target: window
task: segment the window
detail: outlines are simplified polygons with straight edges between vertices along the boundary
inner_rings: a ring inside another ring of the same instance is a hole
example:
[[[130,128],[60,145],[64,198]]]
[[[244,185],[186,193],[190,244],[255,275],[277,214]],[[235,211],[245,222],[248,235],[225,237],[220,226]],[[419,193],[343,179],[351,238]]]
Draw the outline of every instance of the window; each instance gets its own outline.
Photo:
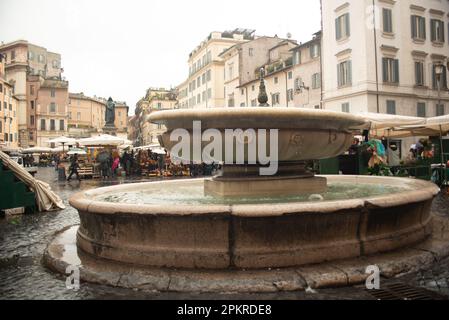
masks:
[[[254,93],[255,89],[255,85],[252,85],[251,89]]]
[[[245,94],[245,90],[243,89],[241,89],[241,95],[244,95]]]
[[[387,83],[399,83],[399,60],[390,58],[383,58],[383,81]]]
[[[442,42],[442,44],[445,40],[444,29],[444,22],[440,20],[432,19],[431,20],[431,41],[434,42]]]
[[[301,63],[301,52],[302,51],[299,50],[295,51],[294,56],[294,64],[296,65]]]
[[[274,83],[277,84],[278,84],[278,77],[274,77]]]
[[[272,105],[275,106],[273,105],[278,105],[280,102],[280,93],[274,93],[276,94],[272,94]]]
[[[30,94],[33,95],[34,95],[34,87],[32,84],[30,87]]]
[[[393,100],[387,100],[387,114],[390,114],[395,115],[396,113],[396,102]]]
[[[417,116],[420,117],[426,117],[426,104],[422,102],[418,102],[417,107]]]
[[[420,16],[412,15],[411,18],[411,24],[412,38],[414,39],[421,40],[425,40],[426,38],[426,27],[425,18]]]
[[[69,112],[68,115],[69,120],[72,120],[72,112]]]
[[[248,54],[250,55],[248,56],[253,56],[254,55],[254,51],[253,48],[249,48]]]
[[[228,66],[228,79],[233,79],[233,63],[230,63]]]
[[[213,98],[212,97],[212,92],[211,88],[208,88],[207,93],[208,100],[209,99]]]
[[[288,79],[291,80],[293,76],[293,75],[292,71],[289,71],[288,74]]]
[[[201,77],[198,77],[197,80],[197,87],[198,89],[201,85]]]
[[[197,103],[201,103],[201,94],[197,94]]]
[[[206,101],[207,97],[206,99],[207,92],[205,91],[204,91],[202,93],[202,101]]]
[[[31,51],[29,51],[28,54],[28,60],[33,61],[34,59],[34,53]]]
[[[53,97],[54,99],[55,95],[55,89],[51,89],[51,97]]]
[[[15,50],[12,50],[11,52],[11,56],[10,57],[11,61],[14,60],[15,60],[16,55],[15,54]]]
[[[251,106],[253,107],[257,106],[257,99],[253,99],[252,101],[251,99]]]
[[[232,93],[230,96],[229,94],[228,101],[228,107],[234,107],[235,105],[234,95]]]
[[[211,70],[208,70],[206,74],[206,80],[209,81],[211,80]]]
[[[294,97],[293,90],[294,89],[288,89],[287,92],[287,99],[288,101],[292,101]]]
[[[415,85],[418,86],[424,86],[424,63],[420,61],[416,61],[415,64]]]
[[[313,58],[317,58],[320,54],[320,46],[317,44],[315,44],[310,47],[310,57]]]
[[[53,60],[52,63],[53,68],[58,68],[59,66],[59,61],[57,60]]]
[[[383,8],[383,31],[387,33],[393,33],[392,16],[392,11],[391,9]]]
[[[40,63],[44,63],[44,56],[41,54],[39,54],[38,57],[38,62]]]
[[[443,116],[445,113],[445,109],[444,104],[437,104],[436,107],[436,116]]]
[[[65,129],[65,124],[63,119],[61,119],[59,123],[59,129],[60,131],[64,131]]]
[[[349,13],[347,13],[342,15],[336,19],[336,40],[340,40],[346,38],[350,36],[350,18]]]
[[[347,103],[343,103],[341,106],[342,113],[343,112],[349,113],[350,111],[350,107],[348,101]]]
[[[245,107],[245,103],[243,101],[240,105],[240,107]]]
[[[30,101],[30,106],[32,110],[34,110],[35,102],[34,101]]]
[[[0,82],[0,93],[3,92],[3,86]],[[0,107],[1,107],[1,106],[0,105]]]
[[[52,102],[51,104],[50,102],[50,113],[55,113],[56,111],[56,104]]]
[[[4,141],[8,142],[6,141],[8,141],[8,136],[9,138],[8,133],[4,133]]]
[[[41,123],[40,128],[43,132],[44,131],[46,130],[46,121],[45,119],[41,119]]]
[[[12,111],[12,104],[9,104],[9,110]]]
[[[316,73],[312,75],[312,87],[313,89],[317,89],[321,87],[321,81],[320,77],[321,78],[319,73]]]
[[[338,85],[340,87],[350,85],[352,84],[352,62],[350,60],[339,63],[337,67]]]
[[[2,122],[0,120],[0,133],[1,133],[3,129],[2,128]]]
[[[202,84],[205,84],[206,82],[206,73],[203,73],[201,79],[202,77]]]
[[[55,121],[56,120],[52,119],[50,121],[50,129],[51,131],[55,131],[56,130],[55,125]]]
[[[441,76],[440,77],[440,82],[439,84],[441,89],[447,89],[447,71],[445,66],[443,66],[443,72]],[[432,72],[432,83],[433,89],[438,90],[438,78],[436,74],[436,67],[437,66],[433,65]]]
[[[302,83],[302,79],[298,77],[298,78],[295,79],[294,83],[294,87],[295,91],[301,91]]]

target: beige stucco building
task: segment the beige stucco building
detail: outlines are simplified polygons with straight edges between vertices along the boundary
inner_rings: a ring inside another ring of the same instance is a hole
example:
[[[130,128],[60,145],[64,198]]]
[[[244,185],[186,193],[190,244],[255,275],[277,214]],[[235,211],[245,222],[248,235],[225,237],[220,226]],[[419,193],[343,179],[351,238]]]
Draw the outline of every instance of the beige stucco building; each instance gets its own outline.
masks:
[[[297,46],[292,49],[293,59],[293,106],[298,107],[321,109],[322,84],[321,59],[321,31],[315,34],[313,39]]]
[[[236,44],[245,42],[254,39],[254,30],[241,29],[237,29],[233,31],[219,32],[213,32],[190,53],[188,62],[189,66],[189,75],[186,81],[177,88],[181,94],[178,102],[180,107],[187,108],[198,108],[221,107],[225,106],[224,79],[224,63],[220,55],[223,51]]]
[[[226,107],[235,107],[258,106],[258,100],[260,77],[260,69],[264,67],[265,73],[265,81],[266,91],[269,99],[268,103],[272,106],[293,106],[293,63],[291,50],[296,46],[296,42],[289,39],[282,39],[275,37],[261,37],[240,45],[235,46],[222,53],[225,64],[225,82],[224,89],[226,96]]]
[[[38,145],[47,146],[45,141],[54,136],[66,131],[67,124],[68,82],[62,79],[61,58],[59,54],[50,52],[42,47],[34,45],[24,40],[20,40],[0,45],[0,53],[6,57],[5,75],[6,79],[13,87],[14,94],[17,99],[17,107],[19,146],[28,147]]]
[[[146,93],[145,97],[140,100],[137,104],[135,113],[136,113],[132,120],[132,124],[134,125],[133,132],[134,140],[137,145],[141,145],[158,144],[158,136],[165,131],[165,127],[163,125],[150,123],[147,119],[149,114],[154,111],[167,110],[175,109],[179,107],[179,102],[177,99],[177,95],[176,90],[169,90],[162,88],[149,88]]]
[[[18,147],[18,123],[17,110],[18,102],[17,98],[13,95],[13,87],[10,83],[6,81],[5,72],[5,62],[3,56],[0,56],[0,146],[10,147],[14,148]]]
[[[105,122],[106,99],[97,97],[90,97],[81,92],[81,93],[69,93],[68,124],[69,127],[68,132],[71,137],[87,137],[97,133],[102,133]],[[123,137],[127,137],[127,131],[128,111],[129,107],[123,102],[115,102],[115,126],[117,129],[117,136]]]

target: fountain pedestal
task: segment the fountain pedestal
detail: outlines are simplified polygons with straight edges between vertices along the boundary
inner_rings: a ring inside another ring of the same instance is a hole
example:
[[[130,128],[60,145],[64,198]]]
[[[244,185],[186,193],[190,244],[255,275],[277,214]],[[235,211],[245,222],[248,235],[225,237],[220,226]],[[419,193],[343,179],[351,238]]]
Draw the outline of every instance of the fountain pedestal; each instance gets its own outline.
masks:
[[[326,192],[327,188],[327,179],[324,177],[315,177],[313,173],[307,170],[305,162],[300,161],[296,162],[279,162],[278,167],[277,174],[272,176],[261,176],[260,173],[261,166],[255,165],[224,165],[223,169],[221,174],[209,179],[205,179],[204,184],[204,195],[220,197],[254,197],[275,196],[282,195],[289,196],[305,194],[320,194]]]

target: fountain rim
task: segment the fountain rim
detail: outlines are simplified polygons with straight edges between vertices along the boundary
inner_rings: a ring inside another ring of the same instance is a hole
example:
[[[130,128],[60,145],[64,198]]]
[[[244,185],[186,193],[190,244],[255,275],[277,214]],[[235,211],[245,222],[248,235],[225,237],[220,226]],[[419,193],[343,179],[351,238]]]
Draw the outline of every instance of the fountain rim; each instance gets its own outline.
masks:
[[[207,204],[185,205],[179,204],[173,205],[169,203],[165,204],[140,204],[116,203],[94,200],[95,196],[109,192],[141,189],[142,185],[156,184],[167,185],[172,184],[187,183],[200,180],[204,182],[205,178],[134,183],[99,188],[77,193],[71,197],[69,201],[70,205],[80,211],[98,214],[145,215],[156,216],[173,216],[180,217],[184,216],[227,215],[245,217],[259,217],[281,216],[291,214],[325,213],[367,207],[382,208],[398,206],[410,203],[414,203],[434,198],[441,190],[433,183],[421,180],[407,178],[391,177],[340,175],[327,175],[328,182],[353,182],[371,184],[376,184],[380,183],[399,186],[408,186],[410,190],[384,195],[343,200],[334,200],[319,202],[299,202],[263,204],[230,204],[226,205],[216,204]]]
[[[230,123],[227,120],[245,119],[247,117],[253,121],[267,121],[269,125],[274,126],[293,128],[301,128],[301,126],[291,124],[293,117],[299,117],[301,121],[320,121],[345,122],[348,128],[358,129],[366,127],[367,122],[363,117],[348,113],[329,110],[319,110],[302,108],[284,107],[253,107],[247,108],[239,107],[235,108],[217,107],[218,108],[196,109],[186,109],[164,110],[154,112],[149,115],[147,120],[152,123],[169,125],[169,122],[175,121],[188,120],[192,121],[197,120],[205,122],[219,120],[225,126]],[[284,126],[284,122],[289,123]]]

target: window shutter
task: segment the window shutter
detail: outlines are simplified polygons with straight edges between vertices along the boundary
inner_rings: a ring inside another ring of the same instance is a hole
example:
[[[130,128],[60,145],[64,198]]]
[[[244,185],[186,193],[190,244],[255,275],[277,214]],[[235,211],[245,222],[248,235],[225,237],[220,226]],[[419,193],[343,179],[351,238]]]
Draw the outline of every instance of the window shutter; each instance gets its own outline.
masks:
[[[441,30],[441,42],[445,42],[445,31],[444,22],[440,22]]]
[[[437,40],[436,37],[436,21],[432,19],[431,20],[431,41],[435,41]]]
[[[347,63],[348,73],[348,83],[346,84],[352,84],[352,62],[350,59]]]
[[[446,89],[448,88],[447,85],[447,71],[446,67],[443,67],[442,82],[442,88]]]
[[[386,58],[382,58],[383,77],[383,81],[386,82],[388,81],[388,60]]]
[[[396,83],[399,83],[399,60],[395,59],[397,60],[394,60],[394,77],[393,81]]]
[[[346,36],[349,37],[350,35],[350,16],[348,12],[346,15],[345,13],[345,18],[346,32]]]
[[[415,16],[412,15],[411,18],[411,32],[412,38],[416,38],[417,37],[416,30],[416,20]]]
[[[341,64],[338,64],[337,67],[337,72],[338,86],[340,87],[342,85],[341,80]]]
[[[424,40],[426,39],[426,27],[425,18],[421,17],[419,20],[420,29],[421,35]]]
[[[341,20],[342,19],[338,18],[335,20],[336,36],[336,40],[342,39],[341,38],[341,27],[340,29]]]
[[[437,89],[438,88],[437,83],[435,68],[435,65],[433,65],[432,68],[432,83],[433,89]]]

